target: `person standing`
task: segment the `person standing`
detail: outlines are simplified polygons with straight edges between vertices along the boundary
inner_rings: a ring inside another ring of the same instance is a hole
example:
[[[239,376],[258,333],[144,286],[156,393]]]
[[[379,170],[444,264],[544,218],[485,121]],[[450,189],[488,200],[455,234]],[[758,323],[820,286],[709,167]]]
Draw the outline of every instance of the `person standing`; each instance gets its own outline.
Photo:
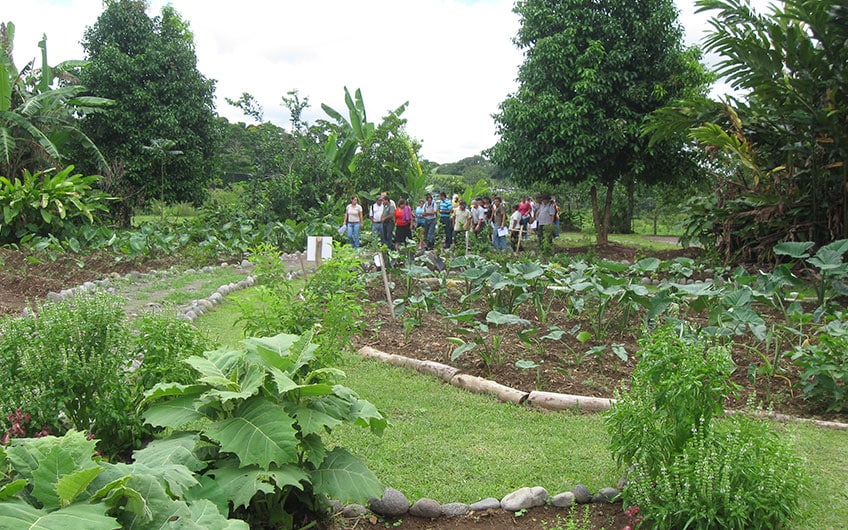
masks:
[[[522,223],[522,215],[519,206],[513,206],[513,212],[510,217],[509,228],[511,239],[511,245],[514,252],[518,250],[519,237],[524,231],[524,227]]]
[[[439,213],[440,223],[444,226],[445,234],[444,249],[448,250],[451,246],[453,241],[453,220],[452,222],[453,206],[452,201],[447,196],[446,192],[441,192],[439,196],[440,197],[439,208]]]
[[[460,201],[457,209],[454,213],[454,222],[453,229],[455,238],[459,240],[458,234],[463,234],[466,244],[466,251],[468,244],[468,231],[471,226],[472,212],[467,207],[466,201]]]
[[[542,195],[536,207],[535,217],[537,224],[537,233],[539,240],[540,249],[548,251],[552,243],[553,231],[553,224],[556,213],[555,205],[551,203],[551,197],[548,195]]]
[[[414,212],[415,222],[416,228],[420,227],[424,227],[425,223],[423,214],[424,210],[424,200],[419,200],[418,206],[415,208]]]
[[[395,211],[395,219],[396,231],[395,235],[396,247],[399,247],[407,242],[407,240],[412,239],[411,225],[413,218],[412,210],[405,199],[401,198]]]
[[[493,226],[493,246],[496,251],[506,251],[507,249],[505,236],[500,233],[505,227],[506,219],[507,217],[505,208],[499,196],[495,196],[492,200],[492,210],[491,214]]]
[[[396,207],[387,194],[383,196],[382,227],[382,235],[381,242],[390,249],[394,249],[394,236],[395,214]]]
[[[383,198],[379,196],[372,205],[370,209],[370,217],[372,224],[372,232],[374,236],[382,241],[382,224],[383,202]]]
[[[422,216],[424,220],[426,246],[427,250],[432,250],[435,245],[435,239],[436,217],[438,213],[438,205],[431,194],[427,193],[425,197],[426,199],[423,208]]]
[[[360,233],[363,216],[363,211],[361,206],[358,202],[358,197],[353,196],[350,203],[345,210],[344,223],[347,228],[347,235],[350,243],[355,250],[360,247]]]

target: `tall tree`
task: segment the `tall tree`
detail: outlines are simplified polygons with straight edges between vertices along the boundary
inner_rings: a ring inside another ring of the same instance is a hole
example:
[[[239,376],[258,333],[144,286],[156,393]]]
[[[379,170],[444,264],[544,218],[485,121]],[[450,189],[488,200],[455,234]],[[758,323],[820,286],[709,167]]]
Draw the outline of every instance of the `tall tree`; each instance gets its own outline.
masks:
[[[607,245],[614,184],[623,180],[667,178],[684,165],[678,150],[649,147],[639,132],[646,115],[704,81],[703,70],[697,61],[697,51],[682,48],[682,34],[673,0],[519,0],[513,10],[521,17],[521,26],[514,42],[524,53],[525,59],[519,70],[519,90],[507,97],[494,117],[500,138],[489,154],[497,165],[513,169],[512,179],[523,185],[591,181],[590,191],[598,245]],[[603,208],[598,203],[597,184],[607,187]]]
[[[721,154],[727,162],[717,174],[718,185],[714,195],[697,204],[698,223],[693,223],[693,235],[714,246],[727,261],[771,261],[773,245],[785,240],[811,240],[820,245],[848,236],[848,50],[848,8],[843,0],[788,0],[772,6],[769,15],[754,12],[747,0],[698,0],[699,9],[713,13],[706,48],[720,55],[719,71],[734,88],[747,94],[744,98],[727,98],[723,101],[696,99],[678,102],[657,112],[648,128],[656,141],[683,129],[713,153]]]
[[[84,84],[97,95],[111,98],[116,102],[114,111],[107,117],[92,116],[84,121],[84,129],[112,161],[123,168],[124,174],[116,193],[123,199],[123,206],[131,208],[160,193],[157,175],[144,148],[160,137],[171,139],[182,156],[168,158],[164,196],[167,201],[200,200],[211,173],[209,165],[217,137],[213,97],[215,83],[198,72],[193,37],[187,24],[171,6],[163,7],[161,15],[151,19],[146,13],[146,2],[139,0],[105,0],[105,9],[94,24],[86,30],[82,43],[90,63],[80,74]]]

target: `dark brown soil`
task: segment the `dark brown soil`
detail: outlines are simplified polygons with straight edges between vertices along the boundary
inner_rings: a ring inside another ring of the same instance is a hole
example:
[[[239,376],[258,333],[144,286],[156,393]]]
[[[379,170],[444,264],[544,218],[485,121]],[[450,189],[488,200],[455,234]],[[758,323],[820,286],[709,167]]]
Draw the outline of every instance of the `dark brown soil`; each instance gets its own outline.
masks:
[[[75,287],[85,282],[106,278],[112,273],[125,274],[133,270],[143,272],[153,269],[165,269],[180,261],[178,257],[160,257],[132,262],[115,260],[114,254],[96,253],[85,255],[71,255],[65,254],[53,260],[43,253],[20,252],[6,249],[0,249],[0,314],[17,315],[27,306],[33,306],[39,301],[44,300],[49,292],[58,292],[63,289]]]
[[[592,529],[619,530],[628,524],[628,520],[619,504],[592,504],[563,509],[548,506],[535,508],[516,514],[502,510],[490,510],[470,513],[464,516],[445,518],[435,520],[406,517],[399,519],[386,519],[373,516],[337,521],[336,530],[399,528],[409,530],[556,530],[571,528],[566,524],[572,516],[576,522],[588,522],[589,526],[574,527],[588,530]]]

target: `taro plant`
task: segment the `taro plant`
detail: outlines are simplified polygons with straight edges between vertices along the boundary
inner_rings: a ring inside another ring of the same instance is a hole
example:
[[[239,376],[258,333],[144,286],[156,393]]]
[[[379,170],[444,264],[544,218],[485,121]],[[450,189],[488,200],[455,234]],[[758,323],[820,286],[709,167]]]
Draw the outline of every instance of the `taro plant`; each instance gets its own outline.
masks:
[[[151,425],[175,429],[162,443],[171,451],[193,455],[201,487],[196,493],[222,507],[231,504],[233,512],[250,523],[286,528],[304,524],[327,508],[330,499],[365,503],[370,497],[381,497],[384,490],[380,483],[361,461],[342,448],[330,448],[324,445],[321,434],[344,422],[351,422],[381,434],[387,422],[373,405],[335,381],[343,374],[329,367],[316,367],[316,345],[312,343],[312,333],[301,336],[282,334],[273,337],[246,339],[241,349],[222,349],[186,359],[198,374],[197,384],[166,383],[158,385],[147,394],[148,408],[143,416]]]
[[[787,242],[776,245],[773,252],[777,255],[784,255],[794,259],[803,259],[814,268],[815,288],[819,307],[823,306],[830,297],[837,295],[848,295],[848,263],[843,262],[843,256],[848,250],[848,239],[841,239],[820,247],[815,254],[811,256],[808,251],[814,246],[814,242]]]
[[[791,354],[792,361],[803,370],[800,383],[803,398],[809,401],[818,408],[823,408],[828,412],[842,412],[848,409],[848,320],[843,312],[838,312],[810,338],[794,348]]]
[[[477,321],[476,316],[480,313],[475,310],[468,310],[457,314],[447,316],[447,318],[460,326],[453,329],[453,333],[460,336],[447,337],[447,340],[458,346],[451,352],[451,360],[454,361],[469,351],[475,350],[489,371],[505,362],[501,348],[505,335],[490,333],[489,323],[497,328],[511,325],[528,326],[530,322],[513,314],[506,314],[492,310],[487,313],[485,323]],[[470,326],[463,328],[462,323]]]

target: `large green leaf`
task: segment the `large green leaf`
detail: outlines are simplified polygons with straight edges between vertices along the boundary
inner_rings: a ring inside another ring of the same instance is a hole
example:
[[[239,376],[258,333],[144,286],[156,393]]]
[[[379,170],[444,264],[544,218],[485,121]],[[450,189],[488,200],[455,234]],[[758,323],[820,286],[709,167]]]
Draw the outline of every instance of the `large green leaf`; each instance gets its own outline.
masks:
[[[136,463],[152,468],[176,464],[185,466],[192,471],[199,471],[204,465],[194,454],[194,449],[199,439],[197,433],[177,433],[165,439],[153,440],[146,448],[133,452],[133,458]]]
[[[296,441],[296,432],[293,419],[286,414],[283,408],[261,397],[254,397],[238,406],[233,417],[210,424],[205,429],[206,434],[221,445],[222,450],[236,454],[244,467],[254,463],[267,470],[273,461],[280,465],[297,461]]]
[[[23,502],[5,502],[0,504],[0,528],[40,530],[64,530],[71,529],[104,530],[120,529],[121,526],[116,519],[107,516],[106,511],[110,508],[106,505],[101,503],[95,504],[75,504],[55,511],[49,512],[35,508]]]
[[[505,314],[494,310],[487,312],[486,321],[489,323],[497,325],[522,325],[526,326],[530,324],[529,320],[525,319],[513,314]]]
[[[341,423],[341,419],[335,418],[321,411],[302,406],[296,406],[287,408],[289,414],[295,417],[300,428],[301,432],[304,436],[314,433],[321,434],[330,430]]]
[[[252,497],[258,492],[270,493],[274,491],[274,486],[270,482],[269,473],[255,466],[239,467],[238,463],[234,458],[218,462],[218,467],[208,472],[208,475],[215,476],[215,483],[224,493],[227,499],[232,502],[235,509],[241,506],[247,507]]]
[[[215,504],[210,501],[204,499],[200,499],[190,504],[190,510],[191,514],[190,519],[198,528],[206,530],[249,530],[249,526],[245,521],[237,520],[230,520],[218,510]]]
[[[153,405],[144,413],[144,418],[147,423],[154,426],[178,428],[189,423],[199,420],[206,417],[196,409],[196,399],[193,395],[170,399],[164,402]]]
[[[55,483],[55,488],[61,506],[68,506],[80,495],[84,492],[91,482],[102,472],[102,468],[98,467],[85,468],[72,473],[64,475]]]
[[[313,488],[316,493],[322,493],[329,498],[338,500],[342,502],[355,502],[365,504],[371,497],[380,498],[384,494],[384,488],[375,475],[357,458],[342,448],[334,448],[328,455],[319,468],[312,473]]]
[[[57,482],[64,476],[74,473],[77,469],[74,461],[69,452],[59,445],[54,445],[47,454],[39,458],[39,465],[32,473],[34,487],[32,493],[35,498],[47,509],[59,508],[60,500],[56,488]],[[95,466],[92,462],[89,467]]]
[[[773,250],[776,255],[785,255],[797,259],[805,258],[809,257],[808,251],[813,247],[815,243],[810,241],[806,241],[804,242],[786,242],[776,245]]]
[[[0,501],[4,501],[9,498],[13,496],[28,486],[28,481],[24,479],[19,479],[12,482],[6,484],[0,487]]]
[[[265,380],[265,370],[259,366],[251,364],[246,367],[241,373],[234,389],[230,390],[213,390],[208,393],[209,397],[225,402],[235,400],[246,400],[258,392]]]

